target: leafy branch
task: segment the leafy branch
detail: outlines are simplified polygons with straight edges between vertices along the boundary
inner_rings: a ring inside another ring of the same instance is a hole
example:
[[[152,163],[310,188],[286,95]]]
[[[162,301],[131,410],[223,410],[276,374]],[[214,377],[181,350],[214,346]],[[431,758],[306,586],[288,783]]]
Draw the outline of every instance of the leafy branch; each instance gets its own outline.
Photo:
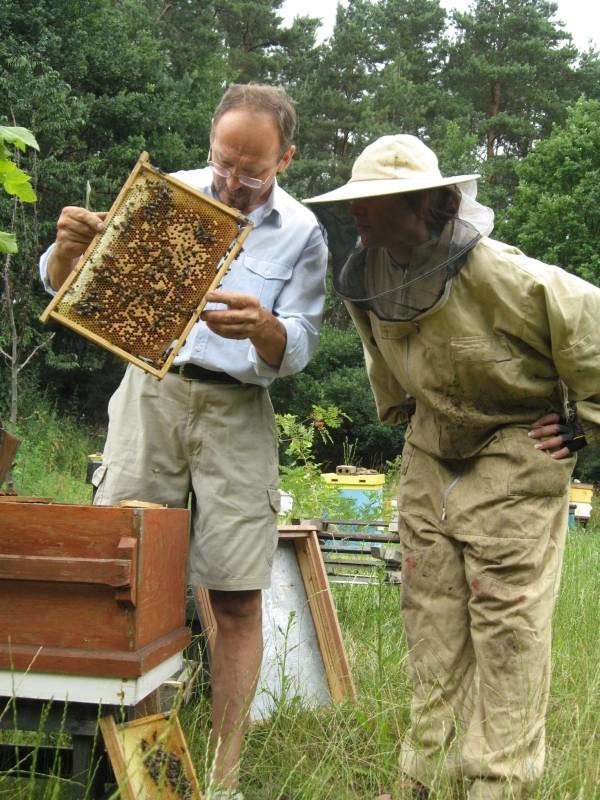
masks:
[[[26,172],[19,168],[11,156],[10,146],[16,147],[19,151],[24,152],[28,146],[39,151],[39,146],[33,133],[25,128],[0,126],[0,178],[4,191],[10,195],[13,195],[21,201],[31,203],[36,201],[36,195],[31,183],[31,178]],[[19,251],[15,234],[0,231],[0,253],[9,254],[14,254]]]
[[[276,420],[279,442],[286,445],[285,453],[289,455],[295,465],[313,463],[313,445],[316,432],[324,442],[332,442],[329,430],[339,428],[344,418],[350,418],[336,406],[322,407],[314,404],[307,420],[299,420],[296,414],[276,414]]]

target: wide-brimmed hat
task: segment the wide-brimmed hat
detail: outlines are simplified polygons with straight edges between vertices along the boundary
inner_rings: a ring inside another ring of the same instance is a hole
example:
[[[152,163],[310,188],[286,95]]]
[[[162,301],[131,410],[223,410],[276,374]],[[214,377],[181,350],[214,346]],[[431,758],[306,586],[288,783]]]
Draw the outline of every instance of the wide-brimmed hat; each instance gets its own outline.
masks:
[[[306,204],[345,201],[362,198],[417,191],[439,187],[470,182],[480,178],[478,174],[462,175],[443,177],[439,169],[437,156],[424,143],[414,136],[405,134],[385,135],[365,148],[355,161],[350,180],[344,185],[332,191],[304,200]]]

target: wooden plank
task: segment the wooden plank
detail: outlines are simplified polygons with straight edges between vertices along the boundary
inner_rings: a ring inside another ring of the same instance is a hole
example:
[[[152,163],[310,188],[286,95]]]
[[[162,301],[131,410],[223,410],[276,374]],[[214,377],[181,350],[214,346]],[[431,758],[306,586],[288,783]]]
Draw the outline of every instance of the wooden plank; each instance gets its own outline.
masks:
[[[129,651],[136,648],[137,618],[135,608],[115,602],[115,588],[99,584],[20,581],[16,580],[1,580],[0,585],[0,645],[8,652],[20,644],[35,652],[41,647],[85,648],[86,650]]]
[[[0,512],[2,519],[2,536],[1,545],[4,552],[23,555],[68,556],[86,558],[104,558],[112,545],[115,556],[121,538],[133,535],[136,517],[134,509],[86,505],[42,504],[22,504],[16,501],[4,503]],[[186,514],[182,509],[164,509],[165,519],[171,521],[168,515]]]
[[[138,800],[128,776],[128,764],[124,755],[116,722],[112,715],[106,715],[100,719],[100,727],[113,772],[117,783],[119,787],[119,793],[122,800]]]
[[[98,723],[98,705],[91,702],[85,702],[36,699],[1,695],[0,700],[0,730],[34,731],[45,734],[50,733],[76,733],[93,737],[97,733]],[[123,711],[120,703],[103,707],[104,714]]]
[[[68,674],[73,675],[124,678],[134,678],[144,674],[167,659],[171,654],[180,652],[191,642],[191,635],[188,627],[182,627],[154,640],[143,648],[135,648],[133,641],[125,641],[121,649],[108,649],[103,641],[96,647],[59,646],[34,644],[30,645],[16,644],[0,644],[0,669]]]
[[[355,543],[335,542],[319,540],[322,553],[326,557],[328,553],[337,554],[345,554],[352,557],[359,556],[370,557],[372,554],[372,547],[381,546],[370,543],[365,547],[358,547]]]
[[[367,527],[376,527],[388,530],[390,523],[384,520],[370,520],[358,519],[354,520],[325,518],[320,520],[319,519],[320,525],[315,525],[315,530],[327,530],[330,525],[341,526],[351,526],[356,528]]]
[[[345,649],[342,635],[316,533],[315,529],[308,531],[308,536],[300,538],[295,542],[298,561],[306,589],[307,597],[311,609],[332,695],[335,701],[340,701],[346,698],[356,699],[356,691]]]
[[[205,587],[198,586],[194,588],[196,600],[196,604],[201,626],[202,632],[205,638],[209,654],[211,657],[214,649],[214,642],[217,630],[217,622],[211,607],[209,592]]]
[[[0,668],[35,669],[42,672],[123,677],[136,676],[184,648],[192,637],[185,624],[185,597],[189,520],[188,509],[148,508],[127,508],[6,503],[0,510],[2,522],[1,548],[6,558],[0,557]]]
[[[376,576],[363,574],[347,574],[343,572],[329,571],[328,572],[329,583],[337,583],[347,585],[367,585],[378,584],[379,580]]]
[[[10,503],[14,504],[16,503],[23,504],[27,503],[36,504],[49,504],[53,502],[52,498],[36,496],[14,495],[0,495],[0,503]]]
[[[324,553],[324,562],[326,566],[331,565],[336,565],[351,568],[365,569],[384,568],[383,562],[375,559],[368,559],[360,560],[356,558],[352,559],[346,559],[331,557]]]
[[[317,536],[321,542],[334,542],[345,541],[352,542],[363,541],[371,543],[399,543],[399,537],[397,533],[383,534],[376,534],[358,531],[339,531],[327,530],[325,531],[317,530]]]
[[[140,540],[136,608],[136,633],[138,647],[143,647],[172,630],[185,628],[185,598],[187,583],[190,516],[188,509],[135,509],[134,513],[143,521],[143,535]]]
[[[28,581],[40,581],[101,584],[116,587],[130,586],[134,572],[132,560],[126,559],[100,559],[16,555],[0,553],[0,579],[6,579]]]
[[[65,777],[70,777],[72,773],[73,759],[73,752],[71,748],[46,745],[33,745],[0,743],[0,772],[10,772],[11,777],[30,776],[32,772],[39,776],[59,775]]]
[[[314,626],[332,699],[337,702],[347,699],[356,699],[356,691],[345,649],[337,615],[315,529],[309,526],[289,525],[278,527],[279,539],[293,542],[297,560]],[[209,653],[213,652],[216,621],[210,605],[209,592],[201,586],[198,590],[198,610],[203,631],[207,638]]]

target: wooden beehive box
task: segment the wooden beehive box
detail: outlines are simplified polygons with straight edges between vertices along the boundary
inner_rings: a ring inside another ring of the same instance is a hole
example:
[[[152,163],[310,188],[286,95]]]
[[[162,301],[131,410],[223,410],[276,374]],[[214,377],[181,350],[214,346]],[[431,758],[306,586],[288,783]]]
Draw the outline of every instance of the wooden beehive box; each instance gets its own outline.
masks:
[[[185,625],[185,596],[190,513],[186,509],[110,507],[4,502],[0,503],[0,669],[136,679],[187,646],[191,636]]]
[[[109,211],[104,231],[94,238],[77,265],[40,317],[42,321],[55,320],[160,379],[165,375],[205,305],[205,295],[218,286],[251,229],[252,223],[242,214],[152,167],[147,153],[143,153]]]

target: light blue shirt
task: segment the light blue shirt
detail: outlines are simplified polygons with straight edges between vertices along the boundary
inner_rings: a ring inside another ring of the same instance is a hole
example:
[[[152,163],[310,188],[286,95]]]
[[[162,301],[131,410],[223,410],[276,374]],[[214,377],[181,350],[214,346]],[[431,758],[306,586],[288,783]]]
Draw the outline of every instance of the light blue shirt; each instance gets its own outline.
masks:
[[[190,362],[211,370],[227,372],[241,381],[267,387],[275,378],[297,373],[303,369],[317,348],[325,295],[325,275],[327,260],[327,249],[321,228],[312,212],[275,183],[267,201],[248,215],[254,226],[243,244],[243,250],[234,261],[220,284],[223,291],[244,293],[256,296],[263,307],[274,314],[286,329],[287,341],[281,365],[276,369],[264,362],[250,341],[229,339],[213,334],[201,320],[193,327],[175,360],[175,364]],[[211,196],[212,170],[208,168],[175,172],[173,177]],[[51,247],[40,258],[40,275],[46,289],[53,293],[48,281],[47,268]]]

